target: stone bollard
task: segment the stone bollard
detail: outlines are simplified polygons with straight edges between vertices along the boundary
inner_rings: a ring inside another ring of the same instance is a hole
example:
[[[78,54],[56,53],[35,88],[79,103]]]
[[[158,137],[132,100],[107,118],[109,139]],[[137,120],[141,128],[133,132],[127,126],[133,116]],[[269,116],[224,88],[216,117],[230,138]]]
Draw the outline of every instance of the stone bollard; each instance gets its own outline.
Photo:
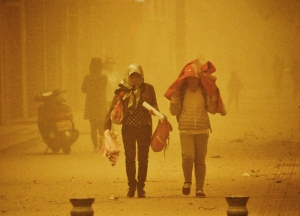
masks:
[[[96,198],[71,198],[70,201],[73,206],[73,207],[70,213],[71,216],[93,216],[94,214],[94,212],[92,208],[92,205],[95,199]]]
[[[248,215],[248,211],[246,207],[246,205],[248,201],[249,197],[245,196],[227,196],[225,198],[228,204],[227,215],[230,216],[246,216]]]

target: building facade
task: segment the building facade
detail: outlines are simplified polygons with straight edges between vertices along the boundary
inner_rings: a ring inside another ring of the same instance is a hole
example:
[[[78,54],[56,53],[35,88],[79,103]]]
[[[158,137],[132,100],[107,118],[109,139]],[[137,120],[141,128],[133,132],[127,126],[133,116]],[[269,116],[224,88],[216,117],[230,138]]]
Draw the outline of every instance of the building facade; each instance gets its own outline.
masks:
[[[184,1],[144,1],[124,0],[120,1],[102,0],[97,1],[89,0],[0,0],[0,7],[0,99],[0,125],[23,121],[30,121],[35,119],[38,105],[34,100],[35,96],[45,90],[56,89],[62,89],[67,91],[67,99],[73,110],[82,110],[83,98],[80,88],[83,77],[88,71],[89,59],[95,56],[101,57],[104,61],[106,57],[114,57],[119,64],[120,70],[125,69],[131,62],[136,60],[150,69],[155,68],[174,67],[178,58],[183,59],[184,53],[184,40],[183,11]],[[157,63],[152,59],[158,60],[155,53],[160,53],[162,61]],[[163,50],[172,49],[178,50],[171,55]],[[160,42],[158,48],[152,45],[156,41]],[[170,24],[176,19],[177,25]],[[167,62],[169,65],[163,66],[163,62]],[[177,31],[179,36],[174,37]],[[123,71],[119,72],[123,76]],[[150,32],[153,36],[149,37]]]

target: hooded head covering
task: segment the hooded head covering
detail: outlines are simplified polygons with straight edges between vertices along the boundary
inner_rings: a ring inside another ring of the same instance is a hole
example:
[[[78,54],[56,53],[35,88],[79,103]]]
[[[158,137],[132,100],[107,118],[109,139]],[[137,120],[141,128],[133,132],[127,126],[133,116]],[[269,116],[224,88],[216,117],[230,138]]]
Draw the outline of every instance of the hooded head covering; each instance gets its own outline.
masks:
[[[142,65],[136,64],[131,64],[130,66],[129,64],[128,71],[128,79],[130,75],[134,73],[138,73],[143,79],[144,77],[144,75],[143,70],[141,66]]]
[[[189,64],[182,70],[184,70],[183,72],[183,76],[188,77],[195,76],[193,77],[200,78],[200,74],[199,74],[200,72],[198,67],[197,64],[193,63]]]
[[[209,61],[206,62],[206,63],[201,66],[201,71],[207,74],[211,74],[216,71],[216,69],[213,64]]]
[[[123,99],[129,98],[129,100],[128,107],[131,112],[136,108],[140,99],[140,84],[144,82],[144,74],[141,65],[137,64],[130,64],[127,71],[124,79],[120,82],[119,86],[127,89],[128,90],[124,96]],[[133,86],[130,82],[129,83],[130,75],[134,73],[138,73],[142,78],[142,81],[137,86]]]
[[[212,63],[208,61],[204,64],[202,66],[198,59],[196,59],[186,64],[181,71],[178,77],[171,85],[167,90],[164,95],[167,99],[171,99],[172,92],[174,88],[180,88],[184,82],[184,79],[191,76],[195,76],[199,78],[201,83],[206,91],[207,95],[212,96],[212,86],[215,85],[216,79],[217,78],[211,75],[211,74],[216,71],[216,69]],[[219,113],[223,109],[223,105],[222,100],[220,96],[220,92],[218,91],[218,111]]]
[[[166,98],[170,100],[172,93],[173,89],[176,88],[180,88],[184,82],[185,78],[193,76],[199,78],[200,80],[201,65],[198,59],[196,59],[186,64],[182,69],[177,79],[173,82],[164,95]]]
[[[142,83],[144,80],[144,75],[143,70],[141,66],[142,65],[136,64],[130,64],[126,72],[125,78],[120,82],[119,86],[122,86],[126,88],[131,89],[133,87],[131,83],[129,82],[130,76],[130,75],[134,73],[138,73],[142,78]],[[141,84],[140,82],[139,86]]]

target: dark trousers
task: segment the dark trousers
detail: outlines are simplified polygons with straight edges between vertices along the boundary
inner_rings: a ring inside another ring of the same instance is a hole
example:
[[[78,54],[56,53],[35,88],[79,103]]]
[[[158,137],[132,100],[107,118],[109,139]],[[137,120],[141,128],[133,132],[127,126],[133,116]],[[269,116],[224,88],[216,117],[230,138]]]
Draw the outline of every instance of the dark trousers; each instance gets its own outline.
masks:
[[[89,119],[91,132],[91,137],[94,147],[94,148],[98,148],[98,145],[99,141],[103,134],[103,130],[104,120],[102,119]],[[98,132],[99,134],[99,140],[98,137]]]
[[[148,125],[140,126],[134,126],[122,125],[122,135],[125,152],[125,156],[126,172],[128,180],[128,184],[131,189],[139,188],[138,190],[144,188],[147,175],[148,163],[148,156],[152,133],[152,126]],[[136,177],[136,153],[137,151],[138,169],[137,180]]]

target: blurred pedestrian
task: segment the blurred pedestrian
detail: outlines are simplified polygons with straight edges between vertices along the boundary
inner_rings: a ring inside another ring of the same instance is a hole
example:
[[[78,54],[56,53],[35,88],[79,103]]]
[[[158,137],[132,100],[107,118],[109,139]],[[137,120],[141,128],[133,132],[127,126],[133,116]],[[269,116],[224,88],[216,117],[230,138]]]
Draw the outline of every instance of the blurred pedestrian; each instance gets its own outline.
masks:
[[[214,66],[210,63],[201,66],[200,61],[196,60],[185,65],[176,81],[170,86],[165,95],[170,101],[170,112],[172,115],[176,115],[180,136],[180,140],[182,160],[182,166],[184,178],[184,183],[182,189],[182,193],[185,195],[189,195],[191,190],[192,182],[192,172],[194,167],[196,183],[196,197],[205,197],[204,188],[204,184],[206,173],[206,162],[207,146],[211,127],[208,112],[214,114],[220,111],[221,116],[226,114],[224,107],[217,107],[222,105],[218,87],[215,84],[216,77],[212,76],[211,73],[215,71]]]
[[[232,71],[231,76],[228,83],[227,87],[228,93],[228,105],[227,109],[230,110],[232,105],[234,104],[236,112],[239,108],[239,98],[240,92],[242,88],[242,83],[239,77],[238,76],[236,71]]]
[[[107,76],[108,82],[106,88],[106,97],[108,101],[108,107],[110,107],[112,100],[114,96],[114,92],[121,80],[121,78],[118,72],[115,67],[116,63],[113,57],[108,57],[104,63],[103,72],[103,74]]]
[[[103,135],[103,129],[104,121],[107,111],[107,101],[106,97],[105,88],[107,84],[107,77],[102,74],[102,62],[100,58],[96,57],[91,59],[89,70],[89,74],[85,76],[81,88],[82,92],[86,94],[85,104],[84,119],[88,119],[90,124],[91,136],[92,141],[94,149],[94,153],[99,151],[99,145],[100,139],[102,143]],[[97,136],[99,132],[99,137]]]
[[[145,197],[145,192],[144,190],[148,167],[148,157],[152,133],[152,120],[151,116],[153,113],[142,106],[142,102],[146,102],[158,110],[155,91],[153,86],[144,82],[144,74],[141,65],[135,64],[131,64],[128,68],[125,79],[121,80],[120,87],[115,91],[115,95],[111,106],[106,118],[105,125],[105,130],[107,129],[111,130],[112,123],[110,118],[113,108],[117,101],[120,92],[124,92],[123,100],[124,118],[122,124],[122,138],[125,151],[125,157],[126,171],[129,189],[128,190],[127,197],[134,197],[137,189],[137,195],[140,199]],[[136,155],[138,161],[137,170],[136,167]]]

